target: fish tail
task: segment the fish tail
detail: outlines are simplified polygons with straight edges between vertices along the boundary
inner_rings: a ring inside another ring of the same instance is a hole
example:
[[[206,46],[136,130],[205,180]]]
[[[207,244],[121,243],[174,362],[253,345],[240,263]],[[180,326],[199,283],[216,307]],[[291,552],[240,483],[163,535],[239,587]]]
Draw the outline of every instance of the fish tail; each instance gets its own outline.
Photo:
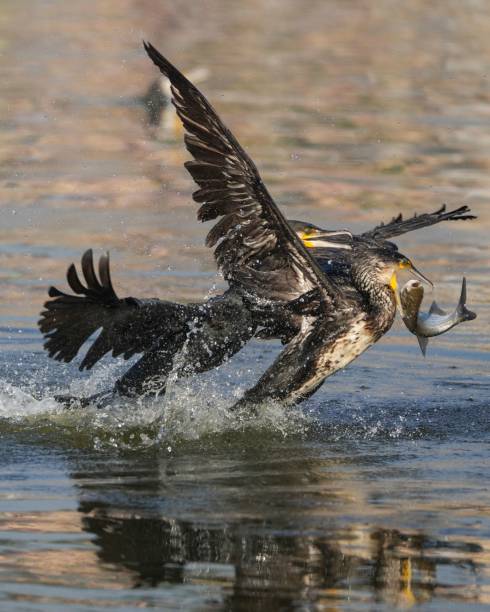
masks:
[[[459,318],[463,321],[471,320],[475,319],[477,315],[473,312],[466,308],[466,301],[467,297],[466,286],[466,279],[464,276],[463,278],[460,297],[457,307],[457,313]]]
[[[429,341],[428,337],[421,336],[417,334],[416,336],[422,353],[424,357],[426,356],[426,352]]]

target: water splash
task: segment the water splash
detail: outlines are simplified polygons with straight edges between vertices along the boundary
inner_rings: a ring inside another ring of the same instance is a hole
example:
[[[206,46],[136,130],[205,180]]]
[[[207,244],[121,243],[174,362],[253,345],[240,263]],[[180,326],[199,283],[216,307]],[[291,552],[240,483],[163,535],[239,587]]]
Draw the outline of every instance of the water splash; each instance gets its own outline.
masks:
[[[158,397],[116,398],[104,408],[91,405],[82,408],[66,409],[53,398],[57,394],[68,394],[81,397],[90,395],[111,387],[120,364],[110,363],[94,369],[87,378],[71,379],[68,388],[47,388],[32,378],[27,385],[17,386],[0,378],[0,430],[42,434],[61,443],[98,449],[116,448],[122,450],[163,449],[171,452],[183,444],[226,437],[253,432],[262,432],[269,436],[285,437],[301,435],[309,428],[310,418],[299,410],[271,403],[262,406],[258,418],[242,412],[231,412],[229,408],[244,389],[234,389],[232,394],[227,393],[230,385],[223,384],[223,378],[212,380],[193,378],[177,380],[174,375],[169,381],[166,395]]]
[[[159,452],[176,452],[185,445],[199,445],[205,448],[236,442],[240,445],[256,443],[264,444],[292,437],[301,437],[334,444],[341,441],[362,442],[373,440],[410,440],[447,437],[449,429],[453,435],[466,436],[483,435],[488,429],[481,403],[465,401],[464,396],[455,394],[452,402],[441,404],[439,395],[405,396],[399,392],[395,398],[383,388],[376,393],[359,387],[359,377],[353,379],[351,371],[347,382],[338,376],[324,391],[300,406],[287,408],[277,403],[269,402],[261,406],[257,417],[228,410],[258,376],[257,369],[263,370],[265,362],[255,359],[253,346],[250,352],[210,373],[178,379],[177,370],[185,360],[177,359],[175,367],[167,382],[165,395],[155,398],[114,398],[104,409],[93,406],[68,410],[59,405],[53,397],[58,394],[86,397],[110,388],[129,364],[123,360],[109,359],[82,376],[73,364],[55,364],[40,362],[40,353],[6,355],[2,365],[2,377],[0,381],[0,434],[10,432],[58,445],[66,445],[103,450],[116,449],[123,451],[153,449]]]
[[[52,397],[38,398],[8,382],[0,381],[0,419],[7,419],[13,421],[17,421],[50,413],[56,414],[63,409]]]

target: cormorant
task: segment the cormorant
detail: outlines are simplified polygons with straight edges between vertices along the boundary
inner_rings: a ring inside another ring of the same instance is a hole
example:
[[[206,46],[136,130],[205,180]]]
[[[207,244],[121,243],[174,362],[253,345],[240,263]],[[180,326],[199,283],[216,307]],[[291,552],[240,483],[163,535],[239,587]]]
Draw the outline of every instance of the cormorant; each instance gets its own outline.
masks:
[[[84,252],[81,263],[84,284],[80,281],[74,263],[67,270],[67,282],[76,295],[68,295],[53,287],[48,291],[51,298],[46,304],[38,325],[46,338],[45,347],[50,356],[60,361],[70,362],[89,338],[100,328],[100,333],[81,362],[80,369],[89,369],[108,352],[126,359],[140,353],[144,354],[116,384],[113,390],[102,395],[110,398],[113,393],[127,396],[164,391],[167,377],[172,370],[175,356],[185,347],[185,354],[176,373],[178,377],[208,370],[218,366],[242,348],[253,336],[263,339],[280,338],[285,345],[300,329],[303,314],[314,311],[314,300],[299,299],[286,303],[266,300],[256,304],[234,287],[204,303],[181,304],[156,299],[119,298],[111,283],[108,253],[99,259],[99,279],[95,273],[92,250]],[[400,216],[363,234],[353,235],[347,230],[329,231],[304,221],[288,221],[332,282],[346,292],[352,288],[351,264],[358,250],[372,246],[374,237],[382,227],[382,240],[446,220],[469,219],[468,208],[462,207],[446,213],[444,208],[431,213],[404,219]],[[81,403],[89,403],[94,398],[85,398]]]
[[[415,271],[412,263],[387,238],[446,220],[472,218],[466,206],[447,213],[443,210],[405,220],[400,217],[357,237],[346,230],[331,232],[309,225],[302,227],[288,224],[266,189],[254,164],[197,88],[153,47],[144,43],[149,56],[171,83],[173,102],[186,131],[185,144],[194,159],[184,164],[200,188],[192,196],[200,205],[198,218],[203,221],[221,218],[208,234],[206,244],[214,249],[216,261],[230,287],[224,294],[205,303],[184,305],[157,300],[119,299],[112,288],[107,255],[99,261],[99,279],[95,274],[91,250],[81,258],[86,287],[82,284],[73,265],[68,270],[68,283],[77,296],[67,295],[52,287],[39,323],[50,355],[58,360],[71,361],[88,338],[98,329],[103,329],[83,359],[80,368],[89,368],[108,352],[128,358],[137,353],[143,353],[141,359],[116,383],[115,391],[123,395],[140,394],[151,388],[151,379],[157,380],[154,389],[161,390],[177,353],[184,347],[185,357],[177,375],[205,371],[218,365],[237,351],[254,335],[264,338],[279,337],[286,346],[275,362],[237,405],[255,404],[269,398],[296,403],[310,396],[323,382],[326,377],[349,363],[380,338],[391,326],[395,316],[397,300],[396,272],[403,268]]]

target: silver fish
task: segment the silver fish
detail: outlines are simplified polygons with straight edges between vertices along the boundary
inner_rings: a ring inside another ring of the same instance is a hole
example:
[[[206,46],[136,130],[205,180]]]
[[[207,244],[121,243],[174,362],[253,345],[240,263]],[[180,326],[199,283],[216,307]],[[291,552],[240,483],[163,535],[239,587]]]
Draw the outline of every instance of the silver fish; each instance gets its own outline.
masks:
[[[461,292],[458,304],[452,313],[448,313],[442,310],[434,300],[427,314],[419,311],[424,295],[424,289],[419,281],[411,280],[404,285],[400,292],[400,300],[403,320],[406,326],[417,338],[422,352],[425,357],[428,342],[428,338],[442,334],[459,324],[463,322],[475,319],[477,315],[466,308],[466,279],[463,277]]]

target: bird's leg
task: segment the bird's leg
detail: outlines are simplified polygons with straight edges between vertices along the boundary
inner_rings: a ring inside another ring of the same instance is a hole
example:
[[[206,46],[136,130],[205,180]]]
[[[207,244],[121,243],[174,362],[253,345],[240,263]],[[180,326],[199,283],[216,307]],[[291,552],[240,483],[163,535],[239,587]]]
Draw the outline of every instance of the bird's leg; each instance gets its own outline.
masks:
[[[168,342],[163,346],[156,345],[153,349],[144,355],[117,381],[112,389],[97,393],[87,397],[76,397],[68,395],[61,395],[55,396],[56,402],[63,404],[67,409],[84,408],[93,404],[99,408],[104,408],[120,397],[130,398],[145,395],[158,395],[165,392],[165,387],[168,376],[172,370],[175,355],[181,348],[185,340],[185,334],[178,334],[169,346]]]
[[[164,394],[167,380],[173,368],[175,355],[180,351],[186,340],[186,334],[182,333],[173,337],[170,344],[166,338],[164,343],[160,342],[150,351],[141,357],[115,384],[114,389],[114,394],[125,397],[134,397],[144,395],[157,395]]]
[[[114,390],[108,390],[86,397],[78,397],[67,395],[55,395],[54,398],[58,403],[63,405],[66,409],[70,410],[80,408],[85,408],[94,404],[99,408],[101,408],[108,404],[113,398],[114,394]]]
[[[335,361],[322,360],[323,356],[328,353],[328,346],[335,344],[336,334],[331,332],[330,327],[323,317],[319,317],[296,335],[262,376],[254,387],[246,391],[242,399],[233,406],[232,410],[240,409],[246,407],[256,413],[256,405],[268,400],[278,401],[290,404],[296,404],[302,402],[310,396],[322,385],[324,380],[335,368]]]

